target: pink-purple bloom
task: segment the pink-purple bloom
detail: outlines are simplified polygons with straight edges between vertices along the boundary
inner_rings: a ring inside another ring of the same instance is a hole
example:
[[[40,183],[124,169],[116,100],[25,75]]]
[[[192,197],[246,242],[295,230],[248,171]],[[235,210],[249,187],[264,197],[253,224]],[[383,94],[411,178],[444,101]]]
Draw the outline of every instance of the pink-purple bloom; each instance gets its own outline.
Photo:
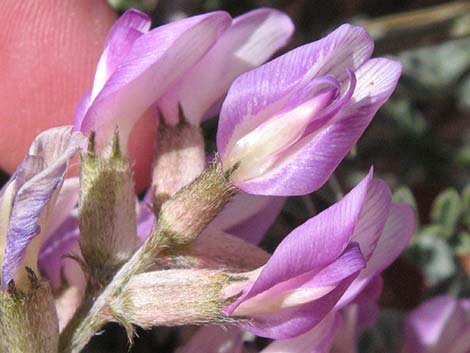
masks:
[[[1,275],[3,288],[15,277],[18,270],[23,266],[37,267],[37,260],[38,252],[41,242],[56,230],[67,216],[74,204],[74,196],[70,194],[58,196],[64,182],[64,177],[69,160],[81,149],[85,142],[84,137],[79,132],[71,133],[71,127],[61,127],[48,130],[40,134],[33,142],[26,157],[17,169],[10,180],[3,188],[0,195],[0,243],[2,271]],[[40,234],[42,234],[40,241],[33,239]]]
[[[323,185],[366,128],[377,111],[392,94],[401,72],[401,66],[398,62],[383,58],[370,59],[373,49],[373,42],[364,28],[344,24],[325,38],[298,48],[260,67],[242,75],[234,81],[221,108],[220,119],[217,135],[217,146],[225,171],[235,167],[230,179],[241,189],[252,194],[273,195],[298,195],[310,193]]]
[[[407,316],[404,327],[405,342],[404,346],[403,353],[468,353],[470,350],[470,299],[459,299],[449,296],[442,295],[431,299],[422,304]]]
[[[239,75],[256,67],[268,60],[277,50],[286,44],[294,30],[294,25],[288,16],[280,11],[267,8],[261,8],[242,15],[234,19],[228,29],[223,32],[216,42],[199,61],[184,74],[155,104],[167,123],[175,125],[179,119],[179,106],[183,111],[186,119],[194,125],[198,125],[203,119],[217,114],[220,108],[221,101],[233,80]]]
[[[372,178],[372,170],[353,190],[340,201],[294,230],[283,240],[265,266],[247,275],[251,278],[244,287],[233,289],[233,292],[242,291],[242,295],[226,309],[229,315],[250,317],[250,322],[244,328],[258,335],[279,339],[291,338],[304,334],[316,326],[332,310],[339,310],[348,304],[358,300],[363,291],[398,255],[409,240],[414,230],[414,214],[409,206],[392,204],[390,191],[384,182]]]
[[[95,130],[99,149],[105,147],[117,126],[119,130],[123,146],[127,146],[129,133],[136,122],[147,109],[155,105],[169,123],[177,123],[179,106],[183,109],[189,120],[197,125],[212,107],[217,107],[233,79],[241,73],[253,68],[267,60],[272,54],[286,43],[293,31],[293,24],[286,15],[274,9],[259,9],[233,20],[227,12],[219,11],[180,20],[150,30],[150,17],[136,10],[129,10],[121,16],[112,28],[107,38],[104,50],[97,67],[93,86],[80,103],[74,121],[75,128],[87,134]]]
[[[219,11],[192,17],[164,25],[150,31],[150,20],[148,16],[135,10],[129,10],[115,23],[108,36],[103,54],[100,59],[92,88],[80,103],[74,122],[75,128],[87,134],[94,130],[97,135],[97,144],[99,148],[105,147],[109,142],[115,129],[119,128],[122,144],[125,149],[130,131],[142,114],[188,69],[197,62],[216,41],[219,36],[230,26],[231,18],[227,13]]]

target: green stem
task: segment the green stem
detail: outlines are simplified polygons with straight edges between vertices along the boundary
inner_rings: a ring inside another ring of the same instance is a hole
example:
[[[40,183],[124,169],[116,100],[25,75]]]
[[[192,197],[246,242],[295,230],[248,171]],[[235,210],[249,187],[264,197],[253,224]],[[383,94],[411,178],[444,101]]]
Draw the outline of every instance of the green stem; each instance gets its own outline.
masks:
[[[222,171],[219,164],[215,163],[190,184],[179,191],[170,199],[163,204],[159,219],[159,225],[145,242],[117,272],[109,283],[97,295],[95,300],[86,300],[77,313],[61,334],[59,348],[59,353],[79,353],[88,342],[93,335],[103,327],[112,311],[109,304],[117,298],[123,292],[133,275],[147,271],[152,265],[159,254],[164,250],[176,244],[180,245],[193,241],[225,206],[236,192],[235,188],[228,180],[228,175]],[[123,326],[128,327],[127,322],[122,322]],[[119,322],[123,318],[116,318]]]

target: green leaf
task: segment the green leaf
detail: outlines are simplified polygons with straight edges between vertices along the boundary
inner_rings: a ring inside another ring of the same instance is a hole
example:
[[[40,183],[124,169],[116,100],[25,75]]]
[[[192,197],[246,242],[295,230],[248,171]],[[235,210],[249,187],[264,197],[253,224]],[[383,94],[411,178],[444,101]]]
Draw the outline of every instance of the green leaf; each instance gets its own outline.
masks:
[[[410,259],[421,268],[425,276],[426,281],[431,287],[437,284],[450,279],[457,274],[457,268],[455,264],[454,251],[443,237],[432,233],[425,232],[418,236],[415,245],[407,250],[408,258]]]
[[[455,248],[456,254],[460,256],[470,254],[470,233],[468,232],[461,232],[460,234],[459,232],[457,244]]]
[[[397,188],[396,189],[393,195],[393,201],[395,202],[402,203],[406,203],[413,207],[416,211],[417,209],[417,204],[414,196],[411,190],[406,186],[401,186]]]
[[[431,219],[434,223],[442,225],[446,231],[446,236],[450,237],[454,232],[456,226],[459,220],[462,209],[462,206],[460,197],[456,190],[452,188],[448,188],[440,193],[436,198],[433,203],[431,211]]]

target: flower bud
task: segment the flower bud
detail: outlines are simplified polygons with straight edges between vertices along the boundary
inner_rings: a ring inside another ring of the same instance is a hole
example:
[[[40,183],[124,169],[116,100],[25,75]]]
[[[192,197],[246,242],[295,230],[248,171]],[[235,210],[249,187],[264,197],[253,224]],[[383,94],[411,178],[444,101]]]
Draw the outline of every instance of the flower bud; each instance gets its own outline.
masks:
[[[170,126],[165,124],[162,119],[158,132],[156,157],[153,168],[153,173],[152,186],[154,193],[154,209],[158,210],[164,202],[183,187],[187,185],[195,179],[204,169],[206,161],[204,147],[204,141],[200,127],[190,125],[185,122],[181,122],[175,126]]]
[[[222,289],[236,279],[232,276],[220,271],[198,270],[169,270],[151,272],[135,275],[121,295],[110,304],[108,312],[109,319],[134,324],[144,328],[149,328],[155,326],[174,326],[215,322],[227,322],[231,320],[223,314],[223,308],[232,300],[224,298]]]
[[[179,191],[170,199],[163,203],[160,213],[159,220],[162,231],[175,242],[179,244],[185,244],[190,242],[196,238],[225,206],[236,192],[236,188],[227,180],[227,174],[222,171],[219,162],[215,163],[191,183]]]
[[[80,245],[83,257],[96,278],[103,279],[113,273],[113,269],[118,266],[130,256],[136,247],[136,222],[134,184],[130,165],[126,158],[121,155],[119,147],[119,139],[116,133],[113,143],[113,150],[110,156],[102,157],[95,154],[93,148],[93,140],[90,140],[89,151],[82,156],[81,173],[80,220]]]
[[[0,337],[0,352],[16,353],[57,352],[59,332],[58,327],[58,322],[51,291],[46,282],[39,282],[33,271],[29,270],[30,287],[33,287],[27,293],[17,290],[13,281],[10,283],[8,291],[0,291]]]
[[[403,353],[421,353],[440,352],[467,353],[470,348],[470,301],[467,297],[458,299],[448,295],[440,295],[428,300],[409,313],[405,319],[403,331],[405,338]]]

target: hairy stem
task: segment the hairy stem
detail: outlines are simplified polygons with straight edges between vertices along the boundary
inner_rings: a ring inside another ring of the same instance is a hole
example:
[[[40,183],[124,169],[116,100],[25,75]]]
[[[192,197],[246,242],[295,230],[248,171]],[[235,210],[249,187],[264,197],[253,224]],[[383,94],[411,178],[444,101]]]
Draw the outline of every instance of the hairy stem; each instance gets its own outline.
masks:
[[[235,187],[229,183],[226,173],[222,171],[219,163],[215,163],[191,183],[182,189],[162,205],[159,218],[159,224],[152,234],[127,262],[123,264],[108,284],[97,294],[95,299],[86,300],[77,313],[61,334],[59,348],[59,353],[79,353],[94,334],[102,328],[113,311],[109,306],[125,289],[133,275],[144,272],[152,266],[157,256],[164,250],[174,245],[180,245],[193,241],[226,205],[236,192]],[[115,317],[124,327],[128,328],[128,333],[131,337],[131,327],[122,317]]]
[[[161,232],[157,232],[146,241],[120,269],[113,278],[111,282],[103,289],[94,302],[89,301],[85,302],[69,325],[65,329],[61,335],[60,340],[60,353],[79,353],[93,335],[102,328],[107,321],[104,314],[107,311],[109,303],[120,295],[134,274],[144,272],[153,263],[153,259],[158,253],[167,248],[169,244],[168,239]]]

